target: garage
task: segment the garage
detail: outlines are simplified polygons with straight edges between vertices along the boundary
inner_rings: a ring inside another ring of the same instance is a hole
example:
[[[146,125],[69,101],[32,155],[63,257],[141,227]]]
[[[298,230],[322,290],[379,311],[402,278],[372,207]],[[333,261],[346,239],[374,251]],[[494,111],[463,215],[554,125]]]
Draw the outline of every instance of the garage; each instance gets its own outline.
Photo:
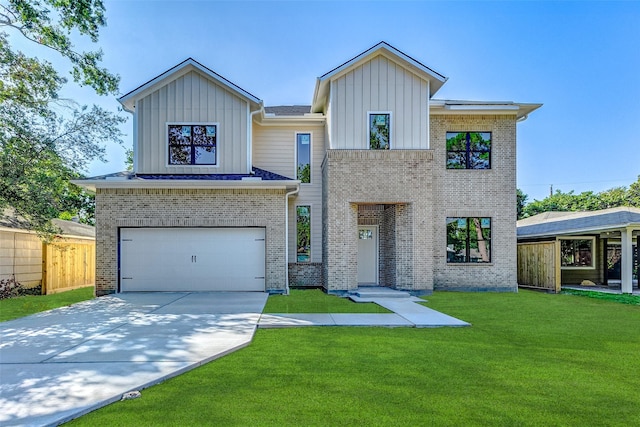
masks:
[[[120,292],[146,291],[265,291],[265,228],[121,228],[119,240],[120,266]]]

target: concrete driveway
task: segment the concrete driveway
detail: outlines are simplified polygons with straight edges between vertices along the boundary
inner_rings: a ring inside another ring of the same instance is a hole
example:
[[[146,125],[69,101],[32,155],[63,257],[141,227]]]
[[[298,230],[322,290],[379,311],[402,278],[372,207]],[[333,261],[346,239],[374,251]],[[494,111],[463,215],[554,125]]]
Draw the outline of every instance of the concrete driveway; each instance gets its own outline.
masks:
[[[267,298],[267,293],[236,293],[232,292],[200,293],[131,293],[105,297],[7,322],[0,323],[0,425],[56,425],[117,400],[126,392],[143,388],[179,374],[245,346],[251,342]]]

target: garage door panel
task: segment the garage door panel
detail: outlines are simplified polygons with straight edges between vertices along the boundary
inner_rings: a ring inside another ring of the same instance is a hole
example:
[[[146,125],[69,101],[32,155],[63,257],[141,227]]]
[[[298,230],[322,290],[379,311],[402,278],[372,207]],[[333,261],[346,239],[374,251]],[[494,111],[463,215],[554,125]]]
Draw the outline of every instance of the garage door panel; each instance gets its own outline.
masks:
[[[265,230],[261,228],[133,228],[121,230],[121,291],[265,291]]]

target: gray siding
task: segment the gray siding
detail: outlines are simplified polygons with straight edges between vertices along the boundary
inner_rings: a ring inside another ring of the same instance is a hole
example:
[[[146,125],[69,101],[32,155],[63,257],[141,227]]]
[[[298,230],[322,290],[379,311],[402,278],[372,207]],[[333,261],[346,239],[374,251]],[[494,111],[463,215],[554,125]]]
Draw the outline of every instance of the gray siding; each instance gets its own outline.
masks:
[[[415,74],[381,55],[369,61],[364,63],[331,82],[331,89],[329,113],[332,118],[331,139],[331,149],[368,149],[367,132],[367,111],[391,111],[391,149],[428,149],[428,82]]]
[[[247,136],[248,102],[235,94],[198,73],[191,71],[137,101],[136,107],[138,132],[137,149],[137,173],[148,173],[177,174],[184,173],[247,173]],[[172,122],[204,123],[205,122],[218,123],[218,148],[219,154],[217,167],[203,166],[168,166],[167,124]]]
[[[296,153],[296,133],[311,133],[312,137],[311,141],[312,147],[311,159],[312,165],[310,184],[301,184],[299,193],[290,199],[289,208],[289,262],[296,262],[296,205],[310,205],[312,226],[311,233],[311,262],[322,262],[322,173],[321,166],[325,151],[325,128],[324,124],[311,125],[307,124],[296,126],[292,125],[282,126],[266,126],[254,125],[253,132],[254,139],[253,146],[253,166],[296,179],[295,157]]]

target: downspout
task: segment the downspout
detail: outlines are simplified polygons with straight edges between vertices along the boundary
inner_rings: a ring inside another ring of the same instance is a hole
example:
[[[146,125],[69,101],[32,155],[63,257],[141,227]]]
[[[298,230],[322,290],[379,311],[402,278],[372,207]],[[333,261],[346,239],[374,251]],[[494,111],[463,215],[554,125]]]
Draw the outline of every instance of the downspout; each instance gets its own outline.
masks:
[[[296,189],[289,192],[285,194],[285,295],[289,295],[289,277],[288,273],[289,255],[289,218],[288,214],[289,206],[289,197],[298,193],[299,191],[299,185],[297,185]]]
[[[260,109],[249,113],[249,118],[247,130],[247,173],[251,175],[253,174],[252,163],[253,134],[252,130],[253,126],[253,119],[254,115],[264,112],[263,111],[264,106],[260,105]],[[250,110],[250,106],[248,103],[247,109]]]

